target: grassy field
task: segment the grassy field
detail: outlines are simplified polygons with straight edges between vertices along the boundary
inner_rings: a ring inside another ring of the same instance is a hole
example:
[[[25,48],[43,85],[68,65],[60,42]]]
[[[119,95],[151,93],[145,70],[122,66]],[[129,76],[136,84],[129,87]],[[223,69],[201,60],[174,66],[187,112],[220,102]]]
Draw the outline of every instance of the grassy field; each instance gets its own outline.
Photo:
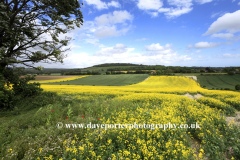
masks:
[[[172,73],[175,74],[177,76],[182,76],[180,75],[185,76],[200,76],[201,74],[206,75],[227,75],[227,73]]]
[[[225,120],[228,115],[235,116],[237,110],[240,110],[240,93],[232,91],[209,90],[201,88],[198,83],[191,79],[186,77],[168,76],[151,76],[146,80],[136,84],[124,86],[95,86],[73,85],[50,85],[40,84],[44,91],[41,95],[24,98],[19,97],[19,100],[12,111],[0,111],[0,159],[5,160],[26,160],[30,159],[43,160],[106,160],[110,159],[115,160],[151,159],[160,160],[195,160],[204,159],[219,160],[240,159],[240,131],[237,125],[239,120],[236,117],[236,123],[232,122],[230,124]],[[196,100],[183,96],[187,92],[193,94],[200,94],[204,95],[200,99]],[[60,129],[57,127],[60,121],[64,126]],[[72,77],[71,81],[76,78],[84,79],[88,77]],[[49,83],[55,81],[49,79]]]
[[[53,83],[50,84],[53,85],[86,85],[105,86],[120,86],[129,85],[133,84],[138,83],[146,79],[149,76],[146,74],[122,74],[120,75],[95,75],[82,78],[74,80],[65,81]]]
[[[57,75],[55,76],[60,75],[61,75],[61,73],[51,73],[51,75]]]
[[[235,85],[240,84],[240,75],[209,75],[205,75],[203,76],[197,76],[198,80],[198,81],[201,85],[202,86],[206,86],[207,89],[210,89],[215,88],[213,89],[229,88],[235,90]]]

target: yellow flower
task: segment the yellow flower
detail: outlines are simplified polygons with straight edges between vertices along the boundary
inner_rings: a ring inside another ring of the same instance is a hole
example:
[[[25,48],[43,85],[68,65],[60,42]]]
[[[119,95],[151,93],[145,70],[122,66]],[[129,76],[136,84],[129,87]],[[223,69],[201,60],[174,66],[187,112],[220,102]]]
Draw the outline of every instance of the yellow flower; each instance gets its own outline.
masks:
[[[200,151],[199,156],[200,159],[201,157],[202,159],[203,155]]]
[[[77,150],[74,145],[73,152],[73,154],[74,152],[76,156]]]
[[[50,157],[45,157],[44,156],[45,160],[53,160],[53,155],[48,156]]]
[[[40,154],[43,148],[39,148],[39,149]]]
[[[75,144],[75,140],[74,139],[71,143],[73,146]]]
[[[12,149],[9,149],[8,151],[11,155],[12,153]]]

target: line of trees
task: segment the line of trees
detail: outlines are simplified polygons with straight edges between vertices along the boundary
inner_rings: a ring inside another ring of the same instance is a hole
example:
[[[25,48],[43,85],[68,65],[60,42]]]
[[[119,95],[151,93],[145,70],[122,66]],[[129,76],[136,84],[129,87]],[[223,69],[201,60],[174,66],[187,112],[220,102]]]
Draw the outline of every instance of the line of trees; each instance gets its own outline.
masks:
[[[82,72],[76,72],[70,71],[72,72],[67,72],[62,75],[100,75],[101,73],[94,71],[90,72],[92,71]]]

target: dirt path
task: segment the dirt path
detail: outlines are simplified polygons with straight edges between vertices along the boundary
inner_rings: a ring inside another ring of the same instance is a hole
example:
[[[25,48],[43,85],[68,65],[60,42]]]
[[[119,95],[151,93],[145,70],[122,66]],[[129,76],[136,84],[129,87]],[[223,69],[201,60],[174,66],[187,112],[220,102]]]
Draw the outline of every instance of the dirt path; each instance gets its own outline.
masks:
[[[197,83],[197,76],[186,76],[184,77],[188,77],[193,78]]]
[[[149,80],[149,77],[144,80],[145,82],[148,78]]]
[[[192,99],[197,99],[204,96],[200,95],[202,94],[198,94],[193,96],[191,95],[187,92],[188,93],[182,96],[185,96]]]
[[[226,117],[227,124],[229,124],[231,121],[231,124],[234,120],[234,124],[237,124],[235,125],[240,126],[240,112],[236,112],[236,117]]]

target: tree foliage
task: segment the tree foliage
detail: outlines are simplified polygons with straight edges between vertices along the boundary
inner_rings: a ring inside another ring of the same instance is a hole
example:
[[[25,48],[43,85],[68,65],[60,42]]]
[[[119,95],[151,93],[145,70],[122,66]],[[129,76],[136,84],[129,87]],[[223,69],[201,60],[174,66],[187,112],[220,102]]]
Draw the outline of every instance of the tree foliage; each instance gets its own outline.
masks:
[[[29,65],[28,62],[32,62],[32,64],[42,61],[43,62],[63,62],[63,58],[65,58],[64,52],[69,49],[62,50],[62,46],[66,46],[71,38],[66,36],[65,39],[58,39],[59,34],[66,34],[69,30],[74,29],[74,23],[78,28],[83,22],[83,18],[82,13],[79,8],[80,8],[80,3],[76,0],[50,0],[4,0],[0,2],[0,64],[3,70],[7,65],[16,64],[21,64],[33,67],[33,65]],[[51,39],[44,39],[42,36],[47,33],[51,35]],[[71,15],[76,17],[71,21]]]
[[[240,90],[240,84],[237,84],[235,87],[236,90]]]
[[[37,67],[33,64],[40,62],[50,63],[51,62],[59,62],[63,63],[63,59],[67,56],[63,53],[70,49],[64,49],[68,44],[72,37],[65,37],[65,39],[60,39],[58,35],[64,34],[73,29],[75,25],[78,27],[83,24],[83,18],[79,1],[77,0],[1,0],[0,3],[0,101],[1,105],[8,107],[12,105],[5,103],[10,100],[13,95],[21,94],[23,96],[28,96],[37,94],[42,90],[39,83],[30,84],[27,82],[35,77],[31,77],[19,78],[22,69],[19,69],[13,66],[20,65],[30,67],[40,70],[44,67]],[[13,87],[12,90],[7,89],[5,85],[10,86],[11,83]]]

